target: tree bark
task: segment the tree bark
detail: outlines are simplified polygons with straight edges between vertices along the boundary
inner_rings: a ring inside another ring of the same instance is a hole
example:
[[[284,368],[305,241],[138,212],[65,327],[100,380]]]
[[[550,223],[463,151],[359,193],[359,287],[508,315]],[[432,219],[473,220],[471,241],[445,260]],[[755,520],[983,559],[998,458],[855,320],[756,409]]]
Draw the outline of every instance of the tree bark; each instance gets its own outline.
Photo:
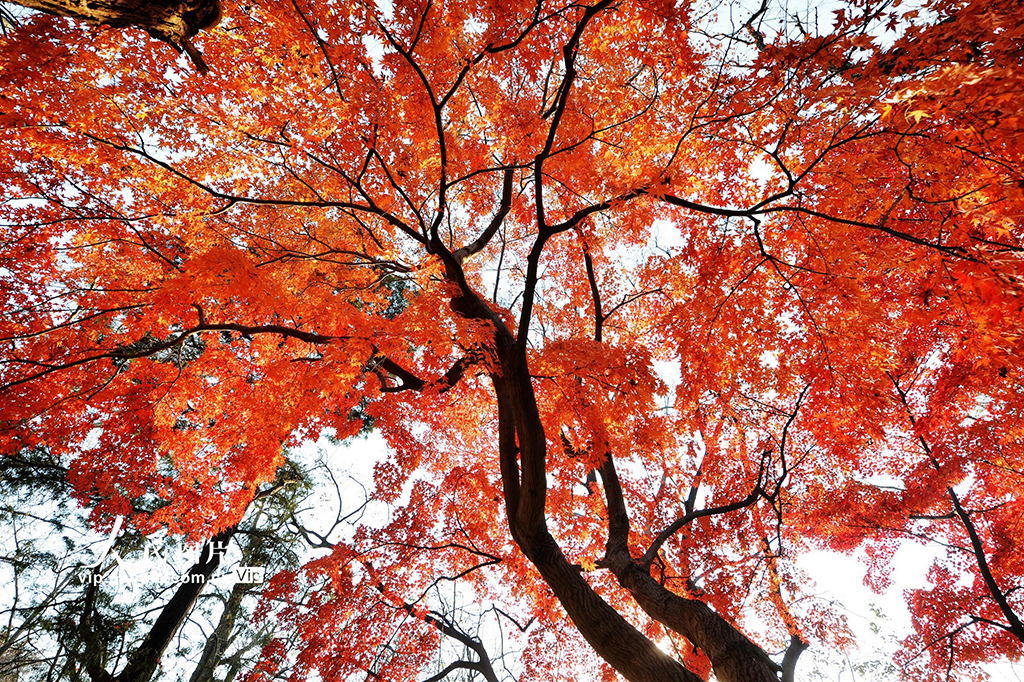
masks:
[[[697,682],[700,678],[660,650],[592,589],[575,565],[570,564],[547,529],[545,511],[546,485],[545,457],[546,443],[525,359],[516,360],[514,352],[503,360],[501,377],[494,378],[499,418],[499,443],[508,519],[513,538],[552,590],[580,632],[601,657],[632,682],[673,680]],[[676,595],[659,584],[630,555],[624,542],[617,543],[616,537],[629,537],[624,505],[610,504],[610,549],[605,563],[648,615],[689,640],[708,655],[719,682],[778,682],[778,668],[764,651],[704,603]]]
[[[502,377],[493,377],[499,412],[499,445],[509,527],[514,540],[538,570],[584,638],[603,659],[632,682],[701,682],[699,677],[659,649],[593,590],[581,574],[579,568],[570,564],[547,529],[544,509],[546,494],[545,469],[545,439],[524,359],[517,363],[507,336],[501,344],[499,331],[499,354],[502,358]],[[517,450],[521,457],[521,468],[516,466]]]
[[[16,4],[32,9],[82,20],[92,24],[119,27],[134,26],[145,30],[157,38],[176,45],[184,45],[201,30],[215,25],[221,20],[220,0],[15,0]]]
[[[113,682],[148,682],[152,677],[164,652],[179,629],[209,580],[220,564],[221,554],[214,549],[226,547],[238,528],[233,525],[212,538],[204,545],[200,559],[183,577],[187,577],[171,599],[164,607],[141,645],[131,657],[125,669],[113,678]]]
[[[207,682],[213,679],[214,673],[221,660],[233,633],[238,611],[243,599],[250,589],[247,584],[237,583],[233,588],[226,602],[224,610],[214,630],[208,639],[199,662],[190,678],[190,682]]]
[[[652,576],[633,561],[617,562],[612,569],[620,584],[627,589],[642,609],[655,620],[685,637],[709,657],[718,682],[778,682],[778,668],[764,651],[703,602],[679,596],[660,585]]]
[[[591,588],[578,567],[570,564],[548,530],[546,520],[546,440],[533,386],[524,344],[519,344],[502,319],[476,294],[466,280],[460,264],[439,240],[430,244],[445,266],[447,276],[460,290],[449,303],[453,311],[465,318],[486,321],[494,328],[494,357],[498,366],[490,371],[498,409],[498,441],[500,466],[507,521],[513,539],[542,576],[580,633],[597,654],[631,682],[702,682],[701,678],[657,647]],[[653,597],[667,603],[667,613],[663,614],[650,601],[651,592],[646,589],[631,590],[634,579],[638,588],[650,588],[640,577],[630,575],[625,585],[648,614],[686,637],[710,654],[716,677],[723,682],[778,682],[777,668],[761,649],[700,601],[686,600],[662,588],[647,574],[647,579],[662,591]]]
[[[709,657],[718,682],[777,682],[781,668],[770,659],[766,653],[729,622],[701,601],[682,597],[669,590],[651,576],[649,568],[634,559],[629,550],[628,541],[630,524],[612,454],[607,452],[601,471],[608,511],[608,538],[605,557],[601,563],[612,571],[621,586],[627,589],[641,608],[652,618],[685,637]]]

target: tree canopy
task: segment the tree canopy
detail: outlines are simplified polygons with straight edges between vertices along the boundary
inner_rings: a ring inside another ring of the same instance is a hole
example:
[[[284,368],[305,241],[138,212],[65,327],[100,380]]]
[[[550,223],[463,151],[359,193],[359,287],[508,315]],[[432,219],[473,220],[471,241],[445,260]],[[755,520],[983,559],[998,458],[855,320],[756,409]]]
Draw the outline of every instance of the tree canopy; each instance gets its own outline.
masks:
[[[43,13],[5,21],[0,56],[0,296],[1,451],[13,455],[44,451],[66,468],[67,496],[87,506],[101,530],[121,515],[139,534],[164,529],[197,542],[234,529],[294,446],[325,433],[342,440],[372,426],[390,446],[375,468],[369,494],[393,508],[388,524],[321,539],[329,554],[273,577],[263,599],[281,604],[312,580],[323,586],[313,597],[274,612],[298,637],[269,645],[247,680],[271,679],[274,661],[289,657],[293,679],[415,678],[446,632],[420,601],[437,580],[456,580],[515,623],[531,623],[521,665],[530,679],[708,680],[792,680],[801,650],[851,644],[840,614],[814,598],[796,560],[811,549],[863,550],[872,588],[885,589],[896,549],[911,540],[943,549],[908,599],[914,627],[895,663],[908,679],[971,679],[985,662],[1020,657],[1024,643],[1024,450],[1024,130],[1024,31],[1016,0],[842,1],[820,10],[699,0],[377,1],[293,0],[287,3],[223,3],[221,22],[190,37],[189,53],[208,73],[137,28],[100,28]]]

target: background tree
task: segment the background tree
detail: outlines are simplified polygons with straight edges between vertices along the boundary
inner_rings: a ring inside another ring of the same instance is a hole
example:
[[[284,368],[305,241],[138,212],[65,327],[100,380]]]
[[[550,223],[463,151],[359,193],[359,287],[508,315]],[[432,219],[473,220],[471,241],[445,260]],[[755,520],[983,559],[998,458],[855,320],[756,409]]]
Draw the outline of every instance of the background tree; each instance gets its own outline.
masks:
[[[203,78],[168,66],[165,53],[135,50],[132,32],[90,31],[52,17],[35,17],[6,38],[0,70],[4,211],[0,288],[5,296],[2,447],[13,454],[44,446],[70,461],[67,479],[77,499],[97,499],[96,514],[123,514],[140,533],[162,528],[197,539],[228,529],[283,462],[283,448],[326,431],[342,439],[372,421],[392,450],[374,469],[373,498],[396,506],[383,529],[364,525],[298,574],[277,578],[268,595],[281,601],[315,579],[321,590],[281,618],[299,635],[296,652],[275,641],[264,648],[266,666],[294,654],[293,678],[370,670],[381,678],[408,679],[423,668],[439,637],[427,614],[404,608],[439,575],[458,577],[517,621],[537,620],[523,659],[527,676],[574,677],[614,669],[630,680],[788,680],[805,646],[845,646],[849,637],[836,615],[809,598],[794,558],[810,548],[867,549],[873,585],[881,588],[894,550],[907,536],[950,546],[912,601],[916,630],[902,661],[908,676],[942,678],[1021,651],[1020,477],[1021,265],[1021,31],[1013,2],[854,3],[818,18],[768,4],[747,8],[689,2],[343,3],[297,0],[289,5],[225,5],[223,22],[200,39],[212,72]],[[140,512],[130,502],[149,489],[170,503]]]
[[[258,597],[261,585],[244,583],[222,588],[224,574],[233,575],[231,563],[263,567],[270,574],[298,566],[297,535],[280,531],[310,490],[305,480],[292,465],[254,499],[241,526],[217,534],[218,548],[209,543],[191,553],[174,538],[145,538],[130,532],[118,537],[109,556],[97,556],[105,544],[87,541],[94,540],[82,518],[66,507],[66,470],[44,450],[3,458],[4,537],[13,538],[11,553],[2,560],[11,573],[3,577],[14,593],[3,600],[6,628],[0,646],[0,674],[23,680],[130,680],[136,682],[159,678],[161,660],[174,642],[194,640],[195,634],[182,630],[187,618],[195,621],[203,609],[192,610],[198,601],[225,592],[219,624],[209,637],[193,677],[198,680],[212,681],[215,668],[228,658],[228,644],[248,638],[270,640],[272,627],[249,633],[247,624],[234,622]],[[183,664],[168,661],[164,672],[178,670]],[[221,560],[229,551],[241,559],[227,563]],[[202,575],[204,580],[179,581],[180,576]]]

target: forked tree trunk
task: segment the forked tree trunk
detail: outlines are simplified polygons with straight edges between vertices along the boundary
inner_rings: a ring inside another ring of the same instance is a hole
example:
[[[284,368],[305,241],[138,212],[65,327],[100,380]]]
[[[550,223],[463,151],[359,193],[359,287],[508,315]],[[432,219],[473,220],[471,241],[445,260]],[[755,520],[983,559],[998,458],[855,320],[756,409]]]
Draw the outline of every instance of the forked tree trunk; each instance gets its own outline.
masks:
[[[97,25],[103,24],[118,27],[134,26],[146,30],[153,36],[170,43],[183,45],[199,31],[217,24],[221,16],[220,0],[14,0],[14,2],[28,8],[78,19]]]
[[[438,239],[430,244],[445,264],[447,276],[461,291],[451,300],[451,310],[465,318],[486,321],[494,326],[494,357],[498,366],[490,372],[497,404],[499,461],[507,519],[512,538],[541,575],[579,631],[598,655],[631,682],[700,682],[701,678],[658,648],[594,590],[577,567],[570,563],[547,528],[545,499],[547,486],[546,439],[536,400],[524,344],[519,346],[504,322],[468,285],[459,263]],[[704,604],[685,599],[664,589],[652,591],[653,578],[622,570],[616,577],[651,617],[683,635],[709,655],[716,677],[722,682],[779,682],[776,671],[768,656],[727,621]],[[609,533],[628,539],[628,517],[609,527]],[[615,508],[609,511],[614,522]]]

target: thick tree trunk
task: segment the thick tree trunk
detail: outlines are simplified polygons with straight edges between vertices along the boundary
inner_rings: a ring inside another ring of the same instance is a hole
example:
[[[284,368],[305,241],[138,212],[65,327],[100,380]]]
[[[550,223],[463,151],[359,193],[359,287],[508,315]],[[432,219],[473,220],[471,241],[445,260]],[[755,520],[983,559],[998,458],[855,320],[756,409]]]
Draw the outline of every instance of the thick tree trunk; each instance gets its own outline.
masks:
[[[601,471],[608,509],[608,540],[603,565],[611,569],[620,584],[629,591],[639,605],[650,617],[683,636],[707,655],[719,682],[777,682],[781,668],[770,659],[765,652],[725,619],[701,601],[683,597],[670,591],[652,577],[648,568],[632,558],[628,545],[629,521],[622,492],[611,453],[606,453],[606,460],[602,466]]]
[[[700,678],[658,648],[594,591],[581,574],[579,568],[569,563],[550,534],[546,532],[538,536],[522,538],[520,546],[538,570],[582,635],[600,656],[627,679],[633,682],[703,682]]]
[[[546,488],[546,440],[536,403],[526,359],[508,347],[508,338],[503,349],[500,338],[498,354],[502,361],[501,377],[494,377],[499,417],[499,443],[509,525],[515,540],[549,585],[583,636],[601,657],[632,682],[675,680],[693,682],[699,678],[659,649],[594,592],[577,567],[570,564],[547,529],[545,510]],[[708,655],[719,682],[778,682],[778,668],[758,646],[702,602],[681,597],[662,587],[630,557],[626,542],[629,524],[616,477],[614,493],[609,498],[609,551],[605,562],[648,615],[689,640]],[[606,469],[610,479],[614,473],[610,464]]]
[[[700,682],[700,678],[658,648],[594,591],[581,574],[579,568],[570,564],[547,529],[544,511],[546,488],[544,469],[544,432],[537,413],[528,373],[524,375],[515,362],[506,357],[503,377],[494,377],[499,413],[499,444],[509,526],[515,541],[538,570],[584,638],[603,659],[632,682]],[[522,457],[522,478],[515,461],[517,449]]]
[[[628,590],[642,609],[655,620],[685,637],[707,655],[719,682],[778,682],[779,669],[759,647],[703,602],[682,597],[666,589],[633,561],[618,563],[613,570],[621,585]]]
[[[221,17],[220,0],[13,0],[18,4],[32,9],[74,18],[98,25],[103,24],[119,27],[135,26],[145,30],[155,37],[173,44],[183,44],[202,29],[216,25]]]
[[[156,671],[163,653],[185,620],[209,580],[220,564],[222,554],[215,549],[225,548],[235,534],[237,527],[233,526],[216,535],[204,545],[200,559],[183,577],[182,583],[174,595],[164,607],[140,647],[132,654],[125,669],[114,678],[112,682],[148,682]]]
[[[449,278],[461,291],[450,301],[453,311],[468,319],[485,320],[494,326],[495,334],[494,354],[499,366],[491,373],[498,409],[499,458],[508,524],[512,537],[549,586],[579,631],[599,656],[631,682],[701,682],[701,678],[663,652],[592,589],[577,566],[571,565],[546,527],[546,440],[530,375],[524,344],[519,346],[502,320],[476,295],[466,281],[458,262],[440,242],[432,242],[432,249],[442,257]],[[778,682],[777,668],[763,651],[703,603],[684,599],[664,589],[649,576],[626,574],[617,577],[650,616],[688,638],[710,656],[716,677],[722,682]],[[628,538],[628,518],[622,518],[610,533]],[[626,550],[626,559],[638,569]]]

